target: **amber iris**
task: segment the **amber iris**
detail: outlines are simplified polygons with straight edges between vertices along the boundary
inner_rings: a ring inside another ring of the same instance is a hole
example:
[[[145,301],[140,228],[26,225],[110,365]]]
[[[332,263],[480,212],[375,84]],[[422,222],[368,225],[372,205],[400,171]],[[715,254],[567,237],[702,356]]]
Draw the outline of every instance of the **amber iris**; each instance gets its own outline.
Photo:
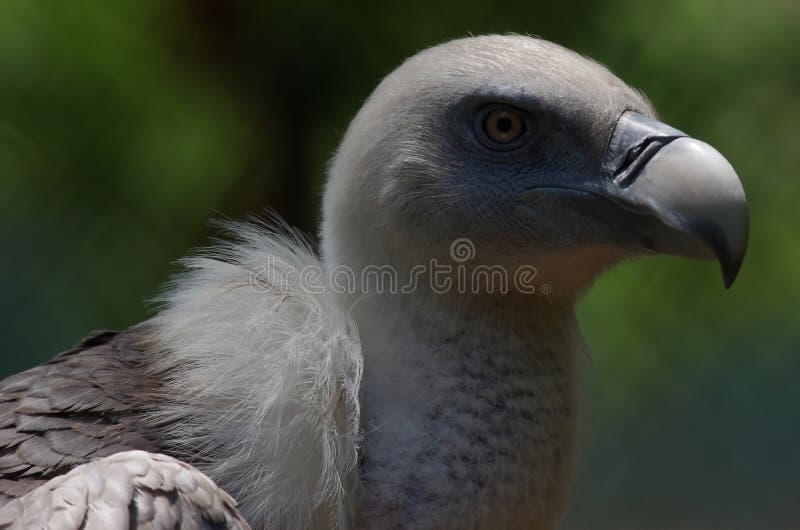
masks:
[[[484,120],[483,126],[486,134],[491,140],[502,144],[506,144],[515,141],[524,131],[524,123],[522,117],[514,109],[500,108],[492,111],[488,114]]]

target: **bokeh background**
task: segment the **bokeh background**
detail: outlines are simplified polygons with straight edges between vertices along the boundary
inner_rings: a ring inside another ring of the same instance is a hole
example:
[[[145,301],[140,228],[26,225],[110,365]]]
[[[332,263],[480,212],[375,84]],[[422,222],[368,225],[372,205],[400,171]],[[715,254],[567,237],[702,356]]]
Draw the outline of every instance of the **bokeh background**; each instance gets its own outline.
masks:
[[[214,234],[206,221],[212,217],[239,218],[268,206],[305,231],[315,233],[325,165],[350,118],[375,84],[405,57],[426,46],[467,34],[510,31],[542,35],[601,61],[652,98],[664,120],[716,146],[737,167],[749,197],[752,219],[751,248],[737,284],[725,293],[714,265],[667,258],[623,265],[602,279],[580,307],[583,328],[595,354],[587,374],[581,462],[567,530],[800,529],[800,179],[800,3],[795,0],[680,0],[648,3],[637,0],[516,1],[474,3],[446,0],[380,5],[375,2],[138,0],[129,2],[2,0],[0,12],[0,376],[29,367],[70,346],[90,329],[125,327],[145,318],[152,309],[146,302],[175,269],[173,261]]]

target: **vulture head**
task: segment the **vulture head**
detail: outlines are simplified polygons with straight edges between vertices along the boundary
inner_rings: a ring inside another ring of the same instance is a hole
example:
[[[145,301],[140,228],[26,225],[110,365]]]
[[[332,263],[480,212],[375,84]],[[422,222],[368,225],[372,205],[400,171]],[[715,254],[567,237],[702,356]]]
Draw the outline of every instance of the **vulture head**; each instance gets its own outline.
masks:
[[[625,257],[656,252],[719,260],[726,287],[734,281],[747,246],[748,218],[744,191],[731,165],[715,149],[658,120],[648,100],[601,65],[551,42],[522,36],[508,35],[467,38],[444,43],[413,56],[383,80],[354,119],[332,164],[325,202],[323,232],[325,261],[340,264],[397,263],[411,255],[416,262],[443,255],[455,239],[468,237],[478,250],[476,260],[502,265],[532,263],[540,268],[541,278],[566,295],[578,294],[605,267]]]

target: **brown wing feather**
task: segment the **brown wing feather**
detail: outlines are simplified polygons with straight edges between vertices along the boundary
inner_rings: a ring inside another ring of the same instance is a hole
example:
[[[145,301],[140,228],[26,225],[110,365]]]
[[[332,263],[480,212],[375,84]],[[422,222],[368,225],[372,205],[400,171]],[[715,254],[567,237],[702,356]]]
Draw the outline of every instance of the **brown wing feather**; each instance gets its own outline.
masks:
[[[135,344],[145,331],[135,328],[131,331],[120,333],[108,331],[97,332],[86,338],[75,348],[60,354],[48,362],[0,381],[0,506],[31,491],[53,477],[64,474],[74,467],[98,458],[133,449],[156,451],[160,450],[145,434],[144,426],[138,424],[138,414],[158,383],[142,369],[143,353]]]

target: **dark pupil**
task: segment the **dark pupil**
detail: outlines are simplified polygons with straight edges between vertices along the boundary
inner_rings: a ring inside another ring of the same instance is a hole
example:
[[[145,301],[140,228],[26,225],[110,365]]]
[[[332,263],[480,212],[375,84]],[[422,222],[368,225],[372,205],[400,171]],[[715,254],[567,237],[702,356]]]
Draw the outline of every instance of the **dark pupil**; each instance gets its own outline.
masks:
[[[498,120],[496,124],[497,128],[500,132],[505,133],[509,132],[512,128],[512,123],[510,119],[506,117],[503,117]]]

